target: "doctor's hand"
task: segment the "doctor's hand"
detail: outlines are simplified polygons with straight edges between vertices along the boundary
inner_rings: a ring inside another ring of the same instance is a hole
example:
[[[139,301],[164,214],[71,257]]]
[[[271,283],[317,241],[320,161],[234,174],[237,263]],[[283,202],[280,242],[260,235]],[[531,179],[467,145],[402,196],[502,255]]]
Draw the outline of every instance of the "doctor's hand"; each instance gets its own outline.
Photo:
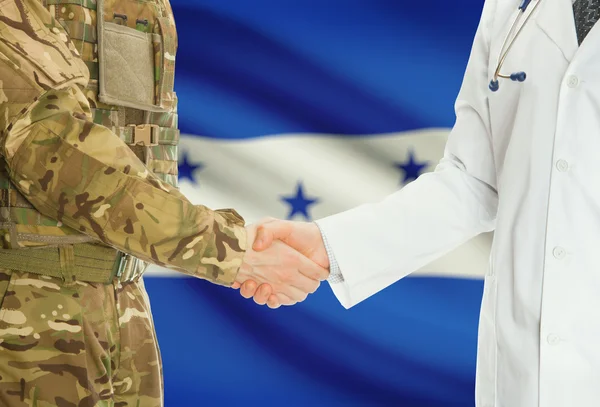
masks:
[[[258,252],[266,251],[274,245],[282,242],[296,250],[327,271],[328,277],[329,261],[319,228],[315,223],[286,221],[274,219],[267,219],[258,225],[256,236],[252,249]],[[255,302],[262,305],[266,303],[271,308],[277,308],[282,305],[288,305],[288,299],[279,293],[268,283],[253,280],[249,278],[241,284],[241,294],[246,298],[254,298]],[[233,288],[240,288],[236,283]],[[252,241],[249,235],[249,242]]]
[[[276,296],[277,302],[276,306],[283,305],[292,305],[306,299],[307,295],[314,292],[319,286],[321,281],[327,279],[329,273],[327,269],[317,264],[289,246],[280,241],[266,240],[273,234],[262,232],[257,232],[267,236],[260,239],[269,243],[259,246],[260,252],[249,246],[243,258],[243,263],[236,278],[233,288],[238,288],[250,280],[255,287],[259,284],[263,284],[268,288],[269,292],[262,305],[266,302],[269,296]],[[256,242],[257,226],[246,227],[247,233],[248,243]]]

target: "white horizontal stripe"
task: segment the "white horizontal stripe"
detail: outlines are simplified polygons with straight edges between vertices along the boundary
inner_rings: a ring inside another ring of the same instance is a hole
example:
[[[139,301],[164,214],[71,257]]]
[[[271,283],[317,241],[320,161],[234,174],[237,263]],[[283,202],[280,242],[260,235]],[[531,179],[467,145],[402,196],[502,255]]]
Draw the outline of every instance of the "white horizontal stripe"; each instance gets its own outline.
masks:
[[[197,186],[183,179],[180,190],[193,202],[213,208],[235,208],[250,224],[268,216],[286,219],[290,206],[280,200],[282,195],[290,196],[295,194],[297,182],[302,180],[305,195],[310,198],[318,198],[320,202],[311,206],[310,213],[314,220],[369,202],[378,201],[400,188],[403,173],[395,167],[395,162],[406,162],[410,148],[414,151],[417,161],[429,163],[426,171],[432,171],[442,156],[449,129],[431,129],[401,133],[355,137],[307,134],[289,134],[241,140],[219,140],[182,135],[180,155],[187,151],[190,163],[201,163],[204,167],[196,172]],[[482,235],[419,271],[418,275],[476,278],[481,278],[487,267],[492,235]],[[149,270],[149,275],[171,275],[176,274],[155,266]],[[300,215],[296,220],[304,220]]]

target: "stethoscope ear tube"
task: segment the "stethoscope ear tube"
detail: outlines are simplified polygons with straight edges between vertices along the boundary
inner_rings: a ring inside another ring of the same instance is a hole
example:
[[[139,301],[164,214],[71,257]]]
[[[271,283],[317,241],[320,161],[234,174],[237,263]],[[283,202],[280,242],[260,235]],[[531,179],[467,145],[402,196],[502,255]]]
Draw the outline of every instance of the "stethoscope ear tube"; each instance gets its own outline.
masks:
[[[526,79],[526,73],[524,72],[517,72],[510,75],[510,79],[513,81],[524,82]]]

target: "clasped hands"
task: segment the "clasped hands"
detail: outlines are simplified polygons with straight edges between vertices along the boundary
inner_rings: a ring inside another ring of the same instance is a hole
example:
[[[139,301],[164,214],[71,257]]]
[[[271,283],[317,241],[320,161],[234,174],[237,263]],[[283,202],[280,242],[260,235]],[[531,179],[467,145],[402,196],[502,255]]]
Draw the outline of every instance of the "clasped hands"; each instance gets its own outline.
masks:
[[[262,305],[266,304],[271,308],[277,308],[283,305],[293,305],[306,299],[309,294],[313,293],[318,289],[320,282],[326,280],[329,275],[329,261],[318,226],[313,223],[287,221],[272,219],[268,219],[246,228],[248,245],[242,264],[232,288],[240,290],[242,296],[246,298],[253,298],[256,303]]]

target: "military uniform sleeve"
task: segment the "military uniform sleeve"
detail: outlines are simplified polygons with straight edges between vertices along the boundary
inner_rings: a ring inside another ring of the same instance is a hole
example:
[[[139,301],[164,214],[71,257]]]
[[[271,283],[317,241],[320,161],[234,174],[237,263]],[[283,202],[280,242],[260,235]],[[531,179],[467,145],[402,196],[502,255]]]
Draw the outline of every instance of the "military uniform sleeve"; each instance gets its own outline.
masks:
[[[246,245],[243,219],[232,210],[214,211],[191,203],[174,188],[164,183],[150,172],[125,143],[108,129],[92,122],[89,104],[82,91],[88,80],[88,71],[63,29],[37,0],[0,0],[0,114],[1,146],[11,179],[17,187],[40,212],[105,243],[149,262],[209,280],[220,285],[231,285],[241,264]]]

